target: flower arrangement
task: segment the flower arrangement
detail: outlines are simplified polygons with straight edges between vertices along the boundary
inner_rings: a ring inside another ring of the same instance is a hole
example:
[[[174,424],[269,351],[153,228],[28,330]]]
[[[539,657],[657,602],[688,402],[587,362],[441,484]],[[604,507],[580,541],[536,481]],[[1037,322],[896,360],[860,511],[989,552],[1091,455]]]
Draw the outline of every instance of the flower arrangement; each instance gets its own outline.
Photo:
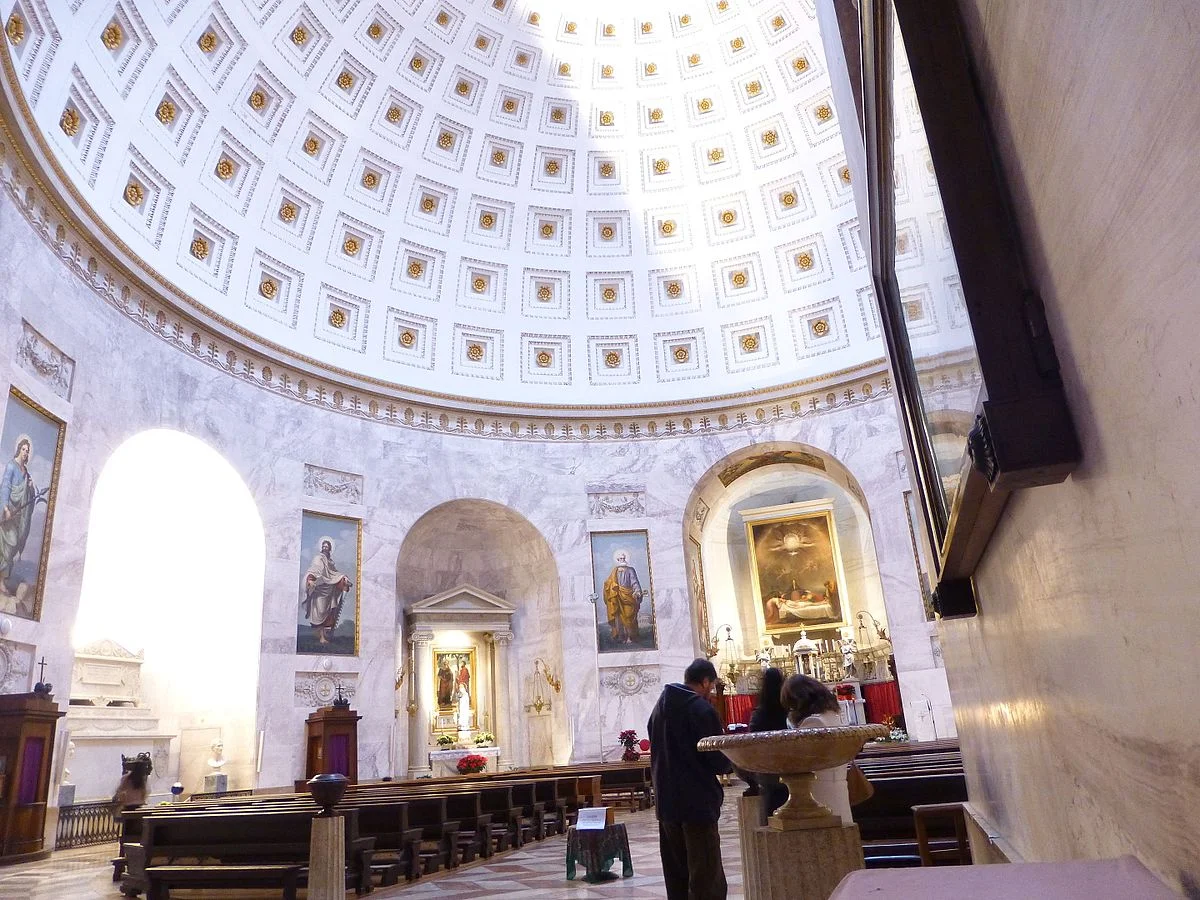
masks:
[[[638,739],[636,730],[632,729],[628,729],[621,731],[618,737],[618,742],[625,748],[622,757],[623,761],[636,761],[640,759],[640,754],[636,748]]]
[[[456,741],[456,738],[448,734],[443,734],[438,737],[436,742],[439,747],[445,748],[449,748],[455,745]]]
[[[482,747],[494,743],[495,737],[492,733],[485,731],[477,733],[473,741],[477,746]]]
[[[907,742],[910,737],[895,716],[889,715],[884,717],[881,724],[888,728],[889,732],[888,736],[878,739],[879,742]]]
[[[486,767],[488,761],[486,757],[478,754],[467,754],[458,761],[456,767],[458,772],[463,775],[476,774],[482,772]]]

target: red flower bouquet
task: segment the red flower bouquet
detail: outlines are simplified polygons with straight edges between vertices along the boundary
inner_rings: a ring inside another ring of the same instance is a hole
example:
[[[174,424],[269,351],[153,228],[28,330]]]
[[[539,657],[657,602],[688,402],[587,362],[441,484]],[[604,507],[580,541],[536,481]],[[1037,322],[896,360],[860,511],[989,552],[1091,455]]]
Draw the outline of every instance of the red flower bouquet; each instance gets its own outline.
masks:
[[[636,748],[637,740],[637,731],[632,729],[628,729],[621,732],[618,737],[618,742],[625,748],[622,757],[623,761],[638,761],[640,758],[640,754]]]
[[[467,754],[458,761],[456,767],[459,774],[467,775],[472,774],[477,774],[485,770],[488,762],[487,757],[477,754]]]

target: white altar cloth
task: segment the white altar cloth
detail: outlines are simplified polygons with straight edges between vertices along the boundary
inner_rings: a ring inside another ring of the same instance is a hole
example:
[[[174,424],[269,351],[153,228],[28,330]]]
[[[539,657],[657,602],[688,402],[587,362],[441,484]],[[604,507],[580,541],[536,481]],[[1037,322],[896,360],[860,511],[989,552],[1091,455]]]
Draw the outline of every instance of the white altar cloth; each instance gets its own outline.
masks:
[[[459,760],[464,757],[472,754],[484,756],[489,760],[485,772],[499,772],[498,763],[501,751],[498,747],[455,750],[445,750],[433,751],[429,753],[429,760],[433,778],[459,775],[456,767]]]

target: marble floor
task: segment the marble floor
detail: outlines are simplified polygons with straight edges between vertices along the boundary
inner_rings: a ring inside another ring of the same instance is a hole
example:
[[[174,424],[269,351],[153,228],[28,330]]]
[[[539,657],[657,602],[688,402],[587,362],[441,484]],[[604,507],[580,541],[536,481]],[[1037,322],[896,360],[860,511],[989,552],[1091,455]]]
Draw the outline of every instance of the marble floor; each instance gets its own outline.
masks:
[[[463,898],[467,900],[497,897],[586,900],[605,898],[658,900],[665,896],[657,839],[657,824],[652,811],[618,814],[618,819],[627,825],[635,875],[590,886],[582,880],[565,880],[565,836],[553,837],[499,857],[419,880],[411,884],[377,890],[370,896],[378,900],[430,898]],[[0,869],[0,900],[124,900],[111,879],[110,861],[115,845],[56,852],[49,860]],[[736,824],[736,799],[743,786],[728,789],[721,822],[722,852],[731,900],[743,898],[741,863]],[[172,891],[172,900],[265,900],[279,897],[279,891],[190,891]],[[620,873],[620,862],[612,868]],[[355,895],[347,891],[347,900]]]

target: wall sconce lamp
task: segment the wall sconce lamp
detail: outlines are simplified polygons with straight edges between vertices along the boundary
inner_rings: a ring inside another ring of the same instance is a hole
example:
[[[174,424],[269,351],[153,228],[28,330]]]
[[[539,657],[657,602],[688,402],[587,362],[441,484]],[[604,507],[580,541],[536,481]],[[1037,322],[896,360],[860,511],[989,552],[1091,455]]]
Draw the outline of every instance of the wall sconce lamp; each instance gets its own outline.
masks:
[[[704,650],[707,659],[711,659],[720,653],[722,648],[720,635],[723,628],[725,635],[724,642],[728,651],[728,655],[732,658],[732,629],[730,625],[720,625],[716,630],[708,642]]]

